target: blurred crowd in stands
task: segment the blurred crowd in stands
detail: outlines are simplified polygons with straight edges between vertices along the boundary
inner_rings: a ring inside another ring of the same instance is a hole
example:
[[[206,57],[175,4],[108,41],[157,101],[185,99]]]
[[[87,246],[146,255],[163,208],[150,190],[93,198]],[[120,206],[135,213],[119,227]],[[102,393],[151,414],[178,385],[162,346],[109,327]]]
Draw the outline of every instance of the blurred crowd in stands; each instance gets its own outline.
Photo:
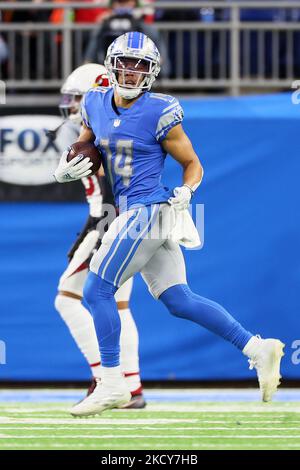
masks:
[[[7,0],[7,8],[2,14],[2,21],[7,22],[42,22],[49,21],[53,23],[58,23],[63,22],[64,10],[58,7],[60,3],[71,3],[73,4],[77,2],[91,4],[95,3],[99,4],[103,3],[103,7],[87,8],[75,8],[72,12],[72,21],[79,23],[91,23],[100,22],[105,18],[112,13],[113,8],[119,9],[126,8],[139,7],[143,8],[143,20],[147,23],[152,23],[156,21],[204,21],[208,22],[213,21],[225,21],[229,19],[229,11],[226,7],[226,3],[230,4],[233,0],[220,0],[224,2],[224,9],[219,8],[217,9],[206,7],[192,8],[180,10],[176,9],[154,9],[151,5],[155,0],[109,0],[70,0],[51,0],[56,7],[51,10],[38,10],[33,7],[50,0],[31,0],[32,5],[32,9],[28,10],[9,10],[9,4],[16,3],[21,3],[29,0]],[[245,21],[299,21],[300,17],[300,13],[299,8],[284,8],[285,0],[281,0],[282,8],[246,8],[242,10],[241,19]],[[163,0],[175,4],[182,0]],[[242,6],[244,0],[234,0],[240,2]],[[159,7],[159,0],[155,1]],[[268,2],[273,0],[263,0]],[[118,3],[118,7],[113,5]],[[206,0],[206,4],[210,1]]]
[[[84,52],[83,57],[83,62],[98,62],[103,63],[105,52],[108,46],[116,37],[125,32],[135,30],[143,32],[151,37],[160,49],[164,66],[162,68],[163,76],[172,77],[170,63],[176,62],[176,38],[171,36],[167,49],[164,39],[159,33],[156,27],[157,22],[217,22],[230,20],[230,10],[225,6],[232,0],[224,0],[224,8],[201,7],[189,9],[155,9],[151,6],[152,0],[110,0],[110,2],[104,1],[103,6],[90,9],[81,8],[68,10],[69,21],[76,23],[97,23],[98,27],[92,31],[85,31],[83,35]],[[61,2],[65,3],[69,0],[54,0],[55,6],[54,10],[38,9],[34,6],[44,2],[41,0],[32,0],[32,9],[17,10],[9,9],[9,5],[17,0],[7,0],[7,10],[1,12],[1,22],[6,23],[38,23],[49,22],[58,26],[64,22],[65,11],[58,6]],[[285,9],[283,0],[282,8],[262,9],[242,9],[241,14],[241,21],[296,22],[300,21],[300,8]],[[22,43],[25,36],[29,37],[30,69],[34,71],[29,78],[35,78],[36,53],[37,47],[36,40],[38,32],[33,31],[22,31],[17,33],[14,54],[20,58],[15,60],[17,66],[22,60]],[[0,37],[0,61],[3,77],[7,76],[6,69],[10,59],[10,49],[7,39],[7,33],[3,32]],[[185,37],[184,49],[190,48],[190,40]],[[57,34],[55,38],[56,42],[63,42],[62,34]],[[93,3],[97,0],[79,0],[88,3]],[[45,51],[45,61],[47,64],[47,45]],[[168,0],[174,4],[182,0]],[[198,42],[203,41],[199,35]],[[16,73],[16,78],[22,78]],[[73,0],[69,3],[77,3]]]

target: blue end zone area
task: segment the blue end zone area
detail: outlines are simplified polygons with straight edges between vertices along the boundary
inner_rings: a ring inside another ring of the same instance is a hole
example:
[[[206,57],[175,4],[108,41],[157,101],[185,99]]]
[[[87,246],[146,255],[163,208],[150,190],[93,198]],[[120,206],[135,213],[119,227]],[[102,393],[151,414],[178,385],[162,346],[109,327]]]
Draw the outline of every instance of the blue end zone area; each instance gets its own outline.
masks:
[[[276,96],[243,98],[181,100],[185,113],[184,127],[191,139],[205,169],[204,180],[194,199],[194,203],[205,203],[205,241],[202,251],[185,251],[189,283],[193,290],[224,305],[246,328],[265,337],[279,337],[286,345],[286,354],[283,360],[283,376],[288,379],[300,379],[300,334],[299,323],[300,297],[299,293],[300,265],[299,245],[300,233],[299,203],[300,199],[299,178],[300,163],[298,145],[300,107],[292,105],[290,93]],[[53,307],[58,280],[67,263],[66,253],[88,214],[85,204],[24,204],[0,204],[0,283],[1,287],[0,308],[0,340],[6,343],[6,365],[0,357],[0,380],[64,380],[88,380],[89,370],[63,322]],[[229,344],[197,326],[182,320],[171,317],[163,306],[150,297],[141,278],[136,276],[131,305],[140,333],[141,376],[148,380],[206,380],[251,379],[256,377],[254,371],[249,371],[246,358]],[[167,159],[164,178],[170,187],[180,184],[182,171],[172,159]]]

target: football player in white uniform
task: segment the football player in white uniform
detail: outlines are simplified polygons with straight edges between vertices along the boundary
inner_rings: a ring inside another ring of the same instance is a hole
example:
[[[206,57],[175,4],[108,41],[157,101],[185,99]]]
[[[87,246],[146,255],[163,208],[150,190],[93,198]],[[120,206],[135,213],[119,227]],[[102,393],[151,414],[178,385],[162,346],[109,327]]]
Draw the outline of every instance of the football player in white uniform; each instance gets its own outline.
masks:
[[[94,389],[101,376],[100,354],[92,316],[82,304],[83,288],[88,272],[89,262],[94,252],[101,245],[101,235],[99,231],[100,222],[103,217],[103,204],[110,204],[114,206],[114,202],[111,190],[104,175],[99,174],[83,178],[81,180],[85,188],[86,197],[89,205],[89,216],[86,224],[68,254],[69,264],[59,280],[58,293],[55,299],[55,307],[68,327],[79,348],[85,357],[91,369],[93,380],[88,392],[89,395]],[[80,134],[81,123],[80,104],[83,95],[94,86],[109,86],[105,67],[98,64],[85,64],[74,70],[64,83],[61,89],[62,98],[60,105],[60,109],[65,119],[64,124],[57,130],[68,144],[75,142]],[[138,332],[129,307],[129,301],[132,289],[132,277],[115,293],[122,326],[121,343],[122,368],[131,396],[131,401],[124,407],[129,408],[143,408],[145,404],[139,372],[138,341]],[[54,133],[51,137],[56,138],[55,131],[49,131]]]

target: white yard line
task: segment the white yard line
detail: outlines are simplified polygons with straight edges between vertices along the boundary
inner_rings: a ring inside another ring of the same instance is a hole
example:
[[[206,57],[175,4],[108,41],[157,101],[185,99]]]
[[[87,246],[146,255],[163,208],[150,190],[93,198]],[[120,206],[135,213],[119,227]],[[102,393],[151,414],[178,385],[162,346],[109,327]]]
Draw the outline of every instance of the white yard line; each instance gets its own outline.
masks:
[[[269,424],[273,426],[278,424],[280,425],[284,424],[282,420],[261,420],[257,421],[257,419],[249,420],[245,420],[242,418],[236,419],[232,417],[232,421],[227,421],[228,426],[235,425],[244,427],[245,424]],[[72,420],[73,425],[67,426],[67,428],[72,428],[76,425],[92,427],[98,427],[99,423],[97,419],[89,419],[87,424],[81,420]],[[224,420],[203,420],[200,418],[198,418],[199,424],[224,424]],[[64,423],[61,418],[57,418],[53,420],[52,426],[60,426]],[[9,419],[8,423],[15,423],[15,427],[19,428],[18,423],[18,418],[12,418],[8,417],[3,419]],[[118,422],[119,420],[112,419],[109,423],[111,427],[118,426],[124,426]],[[291,424],[298,424],[300,430],[300,420],[289,420],[287,424],[288,426]],[[131,420],[131,427],[135,424],[135,420]],[[43,424],[44,420],[42,418],[38,424]],[[28,423],[31,423],[31,418],[26,418],[29,420]],[[7,428],[7,426],[0,426],[0,428]],[[36,423],[31,424],[36,428]],[[149,421],[145,419],[148,425]],[[0,419],[0,424],[3,424]],[[45,424],[51,424],[50,422]],[[279,429],[276,426],[275,429]],[[189,422],[191,420],[186,420]]]
[[[68,413],[69,411],[68,412],[69,407],[65,404],[60,407],[50,408],[40,408],[38,405],[34,408],[28,408],[27,409],[26,404],[21,403],[19,408],[11,408],[8,404],[4,406],[0,406],[0,409],[2,412],[6,410],[10,413],[18,413],[22,414],[33,413],[41,413],[45,412],[50,414],[55,412],[64,413]]]
[[[228,435],[224,436],[208,435],[199,435],[195,436],[194,434],[190,435],[167,435],[163,435],[147,436],[147,439],[281,439],[286,440],[295,439],[299,439],[299,446],[300,444],[300,435],[289,436],[275,435],[272,436],[268,435],[264,435],[254,436],[250,434],[242,435]],[[46,436],[38,436],[38,439],[67,439],[65,440],[74,439],[92,439],[96,440],[109,439],[130,439],[134,438],[138,439],[142,438],[140,434],[132,435],[128,436],[112,434],[106,435],[92,435],[84,436],[80,434],[76,435],[68,436],[59,436],[51,434]],[[17,436],[7,435],[1,434],[0,439],[17,439],[15,440],[24,439],[36,439],[37,435]]]
[[[122,427],[118,429],[124,431],[148,430],[159,431],[163,430],[172,431],[177,430],[182,431],[191,430],[206,431],[213,430],[220,431],[218,430],[227,431],[241,431],[263,431],[267,432],[282,431],[290,432],[291,431],[300,431],[300,426],[296,427],[277,427],[273,428],[263,427],[246,427],[238,425],[234,427],[230,426],[224,427],[219,427],[215,426],[211,427],[203,426],[196,426],[166,427],[144,426],[137,426],[133,423],[131,427]],[[74,431],[74,426],[60,426],[58,422],[56,430],[52,427],[46,426],[8,426],[0,426],[0,430],[4,431],[7,430],[13,430],[20,431],[29,430],[33,431],[40,430],[54,430],[58,432],[63,430]],[[114,430],[112,426],[93,426],[93,430],[87,425],[83,426],[87,426],[85,430],[81,425],[81,431],[93,431],[97,430],[101,431],[106,430]]]
[[[295,403],[291,402],[285,403],[255,403],[251,402],[245,403],[203,403],[202,402],[189,404],[190,403],[149,403],[145,409],[139,410],[113,410],[114,413],[134,412],[145,413],[149,412],[153,413],[170,412],[193,413],[195,412],[212,414],[217,413],[222,413],[225,415],[232,412],[239,413],[260,413],[285,413],[287,412],[300,413],[300,403]],[[33,413],[47,413],[51,414],[56,412],[69,414],[70,407],[66,404],[64,404],[60,407],[39,407],[39,402],[35,408],[31,407],[27,408],[25,403],[20,403],[19,408],[17,408],[15,402],[12,409],[8,403],[0,405],[0,413],[18,413],[22,414]]]
[[[179,423],[202,424],[219,423],[224,424],[224,421],[209,421],[211,420],[202,421],[201,418],[195,419],[188,419],[184,418],[180,419],[155,419],[151,418],[137,419],[119,419],[113,418],[109,419],[97,418],[93,417],[89,418],[48,418],[34,418],[2,417],[0,420],[0,424],[34,424],[71,425],[75,426],[86,425],[92,426],[99,425],[109,425],[111,426],[128,425],[134,426],[139,425],[151,425]],[[243,418],[240,418],[236,417],[232,418],[232,425]],[[243,421],[240,425],[246,424],[257,423],[257,421]],[[275,421],[267,421],[267,423],[273,424]],[[297,423],[300,421],[293,421],[293,424]],[[260,420],[258,424],[263,423]],[[278,424],[282,424],[282,422],[277,422]]]
[[[236,443],[217,443],[213,444],[209,443],[191,443],[184,449],[197,450],[202,450],[213,449],[218,450],[227,449],[238,450],[245,449],[254,450],[258,449],[273,450],[277,450],[300,449],[300,445],[296,443],[290,442],[281,443],[277,445],[273,443],[263,444],[258,442],[254,444],[250,443],[242,442],[238,444]],[[5,442],[0,449],[21,449],[27,449],[25,450],[36,449],[42,450],[51,449],[49,450],[58,449],[77,449],[101,451],[102,450],[121,450],[121,445],[118,443],[110,443],[108,447],[102,447],[98,444],[88,443],[83,444],[79,443],[55,443],[43,445],[39,444],[19,442]],[[158,450],[163,449],[174,450],[178,451],[178,444],[174,443],[162,444],[151,442],[147,444],[141,442],[138,447],[126,445],[126,450],[135,450],[139,449],[152,450]]]
[[[192,405],[185,403],[183,405],[179,404],[162,403],[156,404],[149,404],[146,409],[148,412],[184,412],[215,413],[249,413],[285,413],[287,412],[300,413],[300,403],[287,403],[283,404],[277,403],[252,403],[236,404],[232,403],[214,404],[216,403],[208,404],[209,403],[204,404],[199,402],[198,404],[193,403]]]
[[[76,418],[64,419],[52,419],[46,418],[42,419],[32,418],[21,418],[5,417],[0,419],[0,424],[26,423],[37,424],[72,424],[75,426],[78,424],[89,424],[91,423],[90,419],[86,418],[74,419]],[[196,419],[173,419],[171,418],[169,419],[114,419],[113,422],[120,425],[125,424],[138,424],[142,425],[147,424],[190,423],[196,423],[199,421]],[[99,419],[95,418],[97,419],[93,419],[93,423],[98,424],[111,424],[112,420],[110,419]]]

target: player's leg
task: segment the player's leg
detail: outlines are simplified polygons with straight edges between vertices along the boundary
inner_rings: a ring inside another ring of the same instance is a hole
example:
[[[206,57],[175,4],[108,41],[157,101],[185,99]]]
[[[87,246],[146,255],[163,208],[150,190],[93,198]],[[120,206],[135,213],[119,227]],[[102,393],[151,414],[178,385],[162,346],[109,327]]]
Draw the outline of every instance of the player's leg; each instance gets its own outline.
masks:
[[[88,259],[98,239],[99,235],[97,231],[91,231],[86,237],[76,251],[70,263],[60,279],[58,289],[58,293],[55,299],[55,307],[67,325],[73,338],[89,364],[93,377],[100,378],[101,373],[100,362],[100,354],[93,319],[90,313],[82,304],[83,288],[88,272]]]
[[[167,240],[155,254],[143,269],[141,274],[148,285],[151,292],[154,296],[162,301],[173,315],[191,320],[229,341],[242,350],[253,335],[244,329],[222,306],[215,302],[200,296],[192,292],[187,285],[184,259],[180,247],[170,240]]]
[[[101,246],[92,259],[90,265],[91,271],[88,276],[84,289],[85,298],[93,315],[100,349],[102,365],[107,368],[119,365],[119,357],[120,353],[119,342],[121,325],[116,302],[114,296],[118,288],[142,268],[153,255],[156,250],[164,241],[156,239],[147,240],[147,247],[150,243],[150,250],[145,249],[146,242],[145,238],[153,229],[160,211],[159,204],[132,210],[122,214],[113,221],[103,238]]]
[[[202,326],[229,341],[251,359],[251,363],[256,367],[264,401],[269,401],[277,388],[280,376],[279,369],[283,346],[281,342],[273,339],[263,340],[255,336],[244,328],[241,324],[230,315],[225,308],[215,302],[193,293],[188,286],[185,277],[185,269],[183,256],[179,246],[168,240],[159,249],[143,269],[142,274],[153,295],[161,300],[172,314],[178,317],[188,319]]]
[[[73,407],[71,413],[76,416],[81,416],[99,413],[105,409],[125,404],[129,399],[126,386],[120,366],[120,333],[121,325],[116,302],[114,296],[118,287],[142,268],[153,255],[157,248],[163,243],[163,239],[151,238],[146,242],[145,238],[151,234],[159,221],[160,206],[157,204],[152,206],[131,210],[120,215],[111,225],[103,238],[101,247],[93,257],[90,266],[91,271],[88,276],[84,289],[84,295],[93,316],[100,350],[102,367],[102,384],[98,386],[93,394],[85,400],[85,403]]]
[[[120,360],[121,368],[132,397],[129,403],[123,406],[131,409],[140,408],[144,408],[146,405],[143,395],[143,390],[140,377],[139,368],[139,354],[138,350],[139,346],[139,340],[138,331],[129,306],[129,302],[132,290],[133,278],[130,278],[119,288],[115,295],[115,298],[120,316],[121,324],[120,347]]]

